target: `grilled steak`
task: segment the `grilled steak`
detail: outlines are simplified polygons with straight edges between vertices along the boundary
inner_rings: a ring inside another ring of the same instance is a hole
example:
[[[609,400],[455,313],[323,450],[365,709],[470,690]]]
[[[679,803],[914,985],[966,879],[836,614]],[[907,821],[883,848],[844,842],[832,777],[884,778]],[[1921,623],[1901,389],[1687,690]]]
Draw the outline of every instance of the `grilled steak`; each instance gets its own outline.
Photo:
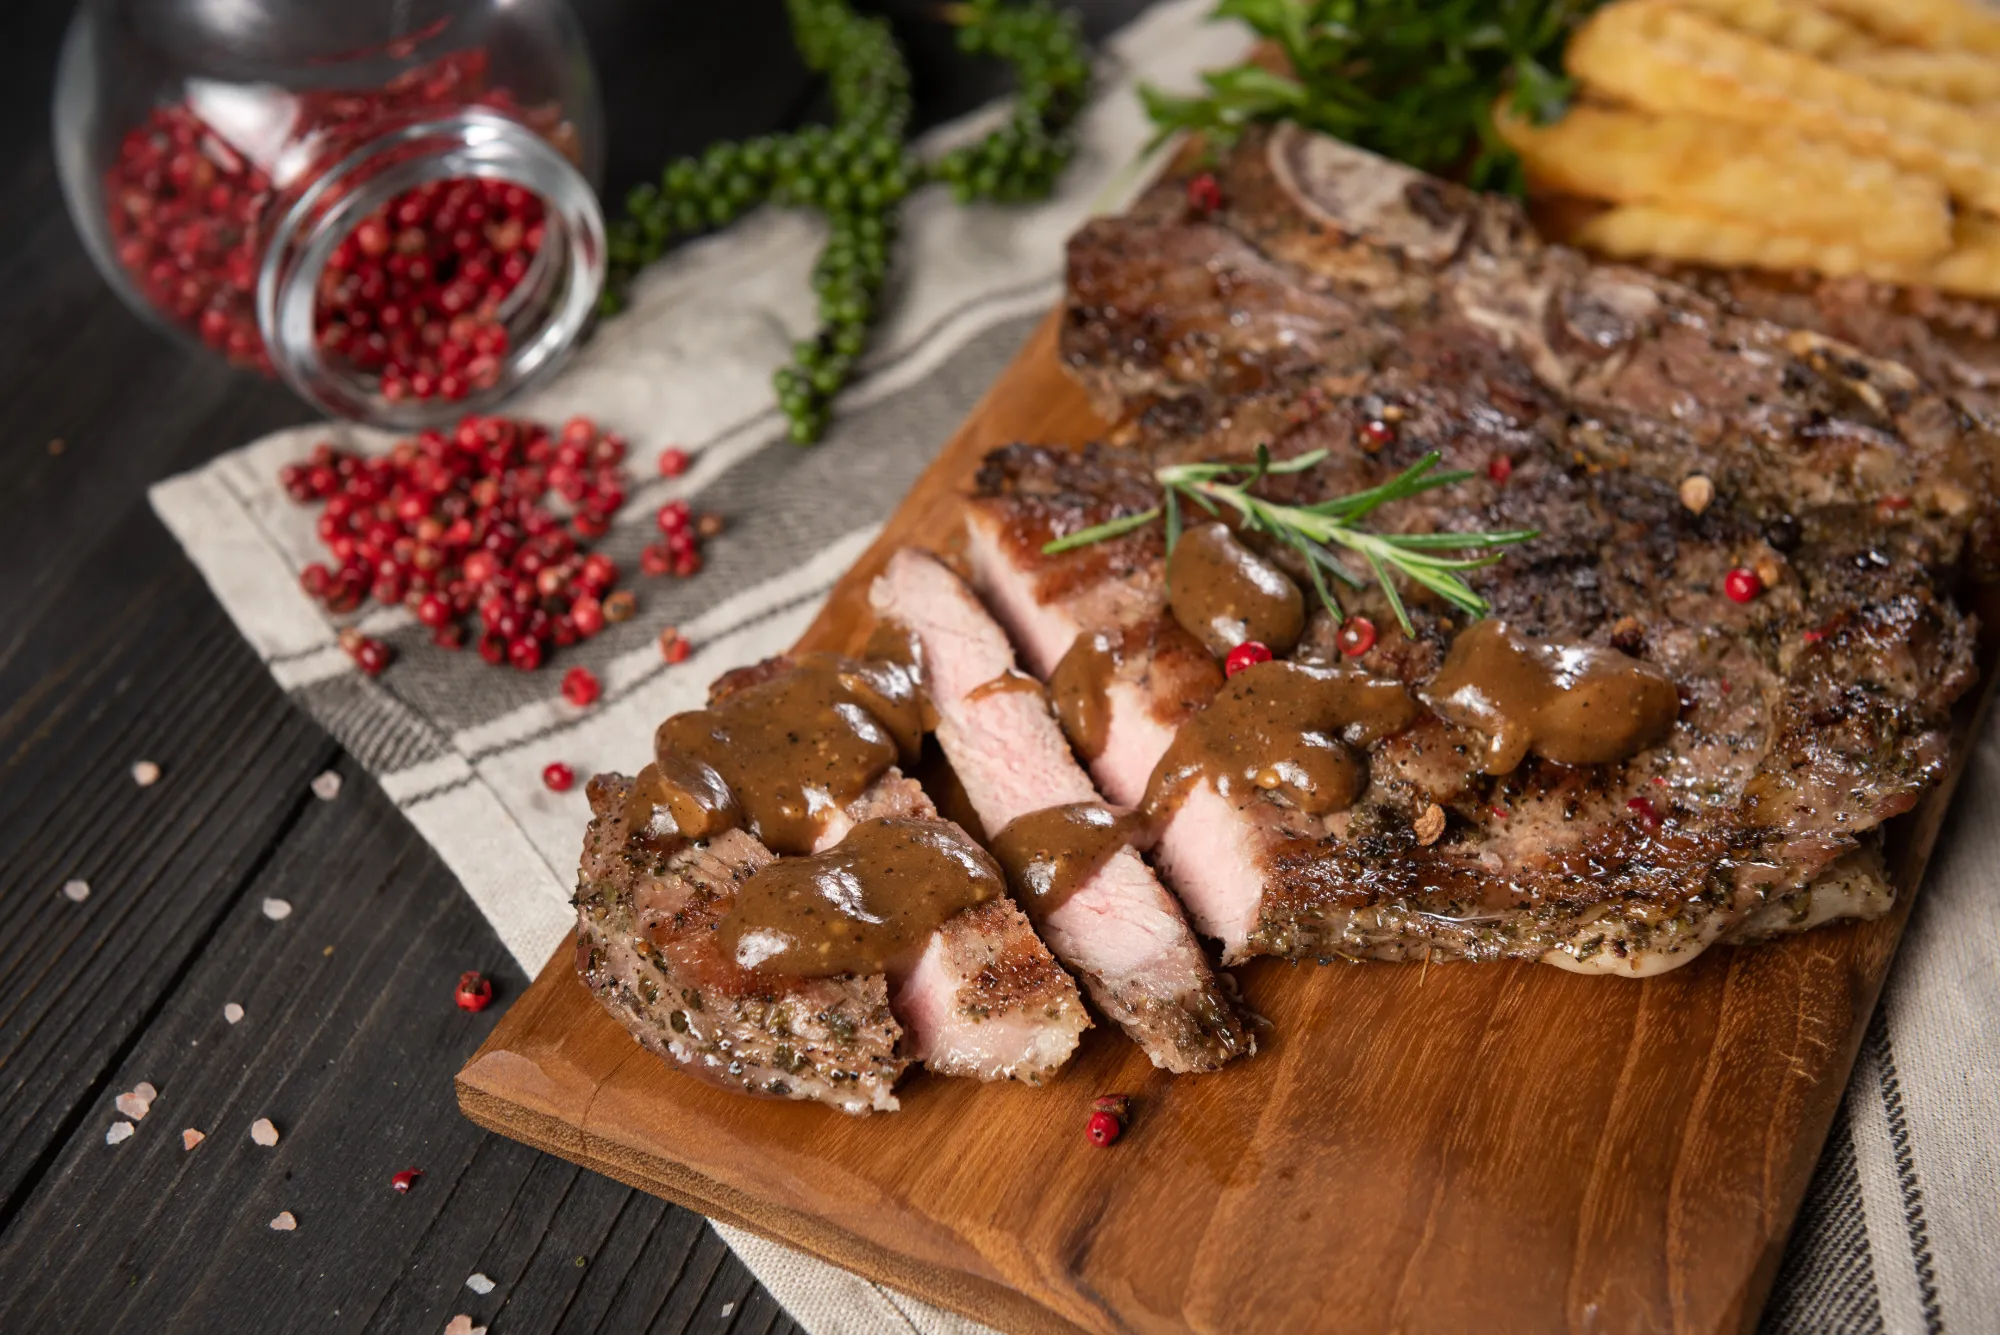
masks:
[[[897,1108],[892,1086],[910,1060],[898,1051],[902,1030],[890,1009],[886,976],[769,980],[734,967],[709,940],[740,884],[773,856],[742,830],[728,830],[708,842],[661,847],[627,829],[624,812],[631,781],[616,775],[599,775],[588,786],[594,817],[586,836],[578,890],[577,962],[580,975],[600,1000],[649,1050],[714,1083],[767,1095],[823,1101],[852,1113]]]
[[[755,836],[733,827],[692,842],[634,809],[632,780],[602,774],[588,788],[593,812],[579,872],[577,958],[579,972],[603,1004],[648,1048],[704,1079],[753,1093],[825,1102],[849,1112],[895,1109],[894,1082],[915,1061],[941,1074],[1039,1083],[1067,1060],[1089,1020],[1074,986],[1016,906],[1001,896],[944,920],[901,976],[846,974],[818,979],[746,969],[719,947],[717,931],[748,879],[777,859]],[[936,822],[938,813],[920,786],[891,767],[826,823],[816,849],[835,847],[854,826],[883,818]],[[776,661],[723,678],[711,691],[714,700],[772,678],[788,666]]]
[[[908,629],[921,644],[924,685],[938,716],[936,735],[987,832],[997,834],[1016,819],[1051,807],[1098,802],[1099,795],[1073,757],[1043,693],[1019,673],[1006,635],[957,576],[928,554],[908,549],[896,553],[870,592],[876,614]],[[1179,1073],[1213,1070],[1254,1047],[1219,988],[1180,908],[1129,843],[1100,862],[1063,901],[1038,918],[1042,935],[1059,959],[1082,978],[1091,997],[1162,1068]]]
[[[1473,479],[1377,510],[1370,524],[1403,531],[1539,530],[1542,536],[1468,581],[1528,640],[1617,650],[1669,674],[1683,705],[1666,739],[1619,763],[1562,765],[1535,755],[1503,775],[1482,773],[1485,735],[1423,710],[1413,725],[1367,745],[1367,787],[1349,809],[1313,817],[1275,797],[1194,786],[1163,831],[1154,857],[1202,931],[1223,941],[1226,962],[1252,955],[1521,958],[1633,974],[1673,967],[1712,944],[1886,909],[1876,832],[1943,772],[1950,705],[1973,682],[1972,627],[1948,596],[1956,566],[1994,564],[1994,441],[1979,415],[1905,366],[1639,269],[1599,264],[1538,241],[1512,203],[1471,195],[1330,140],[1287,131],[1246,137],[1221,171],[1228,207],[1197,218],[1170,181],[1125,218],[1093,221],[1072,242],[1065,360],[1115,426],[1112,444],[1073,454],[1017,446],[991,455],[981,476],[967,551],[977,583],[1041,674],[1085,631],[1115,640],[1117,662],[1092,771],[1106,791],[1127,802],[1202,691],[1162,648],[1166,590],[1157,529],[1044,558],[1043,542],[1157,502],[1150,469],[1163,462],[1331,451],[1320,466],[1262,484],[1274,500],[1306,502],[1379,484],[1434,449]],[[1424,693],[1465,622],[1445,604],[1409,592],[1415,636],[1402,635],[1378,589],[1341,595],[1382,633],[1348,668]],[[1296,658],[1336,665],[1331,620],[1317,615]],[[1726,572],[1756,569],[1767,589],[1746,604],[1722,596]],[[1679,488],[1698,475],[1713,499],[1691,508]],[[1288,549],[1262,553],[1305,580]]]

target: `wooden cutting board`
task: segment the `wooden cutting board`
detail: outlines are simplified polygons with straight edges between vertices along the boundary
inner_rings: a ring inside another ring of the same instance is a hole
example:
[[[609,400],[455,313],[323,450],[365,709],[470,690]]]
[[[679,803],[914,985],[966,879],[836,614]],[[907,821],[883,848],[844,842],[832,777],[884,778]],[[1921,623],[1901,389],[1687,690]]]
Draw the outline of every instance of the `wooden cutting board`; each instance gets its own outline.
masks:
[[[1214,1075],[1176,1079],[1156,1072],[1133,1045],[1100,1024],[1058,1078],[1042,1090],[913,1076],[902,1084],[903,1112],[852,1119],[817,1105],[747,1099],[685,1077],[639,1047],[580,984],[565,946],[457,1078],[461,1108],[480,1124],[1012,1332],[1047,1331],[1736,1331],[1754,1326],[1958,776],[1957,769],[1893,834],[1898,910],[1879,922],[1822,929],[1772,946],[1713,950],[1682,969],[1648,981],[1583,977],[1535,964],[1295,965],[1265,960],[1235,972],[1251,1007],[1269,1020],[1258,1055]],[[898,545],[946,545],[979,458],[1011,440],[1080,444],[1103,428],[1058,364],[1052,315],[923,477],[870,551],[837,587],[800,647],[856,648],[868,630],[867,585]],[[1108,1091],[1134,1095],[1134,1122],[1114,1148],[1097,1149],[1083,1136],[1092,1098]],[[1962,757],[1979,709],[1968,700],[1959,725]]]

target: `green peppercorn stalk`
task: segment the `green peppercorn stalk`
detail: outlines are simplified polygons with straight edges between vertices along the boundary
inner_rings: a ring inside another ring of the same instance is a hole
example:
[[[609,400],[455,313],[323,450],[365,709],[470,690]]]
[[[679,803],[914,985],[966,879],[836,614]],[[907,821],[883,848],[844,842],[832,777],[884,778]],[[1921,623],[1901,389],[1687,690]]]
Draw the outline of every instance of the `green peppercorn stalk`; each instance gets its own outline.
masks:
[[[787,134],[721,144],[667,166],[658,185],[641,184],[627,198],[627,216],[613,225],[609,239],[610,276],[600,305],[605,314],[619,310],[629,278],[681,236],[724,226],[763,202],[818,211],[829,223],[829,239],[812,272],[821,328],[794,347],[792,362],[778,371],[773,382],[793,440],[806,445],[821,438],[834,396],[850,381],[877,317],[901,204],[912,191],[934,182],[948,184],[957,200],[1023,201],[1046,197],[1075,150],[1069,132],[1089,93],[1088,54],[1074,17],[1045,0],[1006,6],[999,0],[969,0],[944,6],[939,15],[956,26],[960,50],[999,59],[1015,71],[1017,91],[1007,122],[984,137],[927,162],[906,143],[911,109],[908,69],[885,19],[856,14],[844,0],[787,0],[795,42],[806,64],[828,78],[836,121]]]

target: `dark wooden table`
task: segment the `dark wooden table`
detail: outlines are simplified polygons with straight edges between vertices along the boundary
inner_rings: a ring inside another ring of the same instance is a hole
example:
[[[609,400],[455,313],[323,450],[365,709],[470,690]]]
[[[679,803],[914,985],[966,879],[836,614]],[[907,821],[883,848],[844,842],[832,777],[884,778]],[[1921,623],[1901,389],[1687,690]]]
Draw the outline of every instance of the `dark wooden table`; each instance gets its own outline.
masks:
[[[88,264],[61,205],[47,132],[51,71],[70,4],[17,0],[0,19],[10,77],[0,92],[0,735],[0,1330],[437,1331],[459,1311],[503,1331],[770,1331],[796,1328],[697,1216],[475,1128],[457,1113],[450,1079],[526,981],[441,862],[350,759],[276,688],[145,502],[146,486],[310,413],[284,390],[215,365],[145,326],[119,303]],[[611,198],[674,154],[815,117],[824,91],[792,53],[779,0],[579,0],[609,104]],[[1000,92],[1002,75],[963,61],[921,0],[888,6],[911,55],[921,118],[934,122]],[[114,1096],[144,1079],[160,1094],[134,1139],[108,1148]],[[467,967],[496,974],[497,1006],[476,1016],[454,1008],[452,984]],[[1143,0],[1082,0],[1094,36],[1138,10]],[[346,780],[337,801],[314,800],[308,782],[329,767]],[[275,1150],[252,1145],[248,1126],[266,1116],[283,1131]],[[260,912],[267,896],[299,906],[281,930]],[[128,772],[142,758],[162,766],[158,784],[140,789]],[[391,1174],[414,1165],[425,1175],[406,1197],[391,1190]],[[463,1286],[477,1271],[499,1286],[483,1298]],[[61,894],[71,877],[91,887],[82,905]],[[297,1216],[295,1233],[267,1227],[281,1209]],[[179,1133],[191,1125],[209,1137],[190,1153]]]

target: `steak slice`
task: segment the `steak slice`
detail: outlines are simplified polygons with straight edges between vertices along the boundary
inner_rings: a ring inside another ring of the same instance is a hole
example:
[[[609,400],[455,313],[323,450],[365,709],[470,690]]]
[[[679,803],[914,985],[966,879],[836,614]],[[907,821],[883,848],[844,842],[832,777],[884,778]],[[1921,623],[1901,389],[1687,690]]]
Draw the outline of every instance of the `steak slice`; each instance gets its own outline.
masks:
[[[1005,634],[958,577],[928,554],[906,549],[896,553],[870,591],[876,614],[913,632],[921,646],[923,684],[939,717],[935,733],[983,826],[994,834],[1018,817],[1050,807],[1098,801],[1099,795],[1073,757],[1040,689],[1018,675],[1014,652]],[[1178,1073],[1212,1070],[1255,1047],[1224,996],[1177,904],[1130,845],[1114,853],[1070,897],[1043,917],[1040,931],[1058,958],[1081,976],[1094,1002],[1143,1048],[1156,1066]]]
[[[1120,698],[1116,683],[1156,680],[1137,629],[1164,615],[1163,554],[1157,529],[1045,558],[1047,540],[1157,503],[1150,470],[1161,462],[1245,457],[1262,441],[1280,458],[1328,449],[1318,468],[1263,484],[1273,499],[1304,503],[1378,484],[1434,449],[1474,479],[1378,510],[1370,523],[1408,531],[1536,528],[1544,535],[1469,581],[1515,629],[1537,639],[1614,647],[1662,667],[1682,691],[1683,715],[1668,740],[1622,764],[1567,768],[1536,759],[1498,778],[1477,771],[1480,736],[1431,715],[1369,748],[1369,786],[1353,809],[1314,819],[1262,794],[1237,804],[1199,787],[1170,822],[1153,855],[1202,931],[1223,939],[1226,963],[1252,954],[1525,957],[1632,973],[1672,967],[1711,943],[1886,907],[1873,833],[1943,772],[1951,703],[1973,682],[1971,624],[1947,596],[1955,565],[1989,547],[1992,438],[1979,420],[1906,367],[1740,312],[1664,277],[1541,245],[1515,211],[1337,145],[1325,150],[1249,135],[1222,172],[1230,207],[1206,219],[1153,198],[1129,218],[1093,221],[1073,240],[1065,357],[1115,425],[1112,445],[1070,454],[1021,446],[994,452],[980,475],[967,549],[975,580],[1040,668],[1078,633],[1116,634],[1131,645],[1106,702],[1109,738],[1093,769],[1108,792],[1129,791],[1191,704],[1171,692]],[[1412,597],[1410,637],[1374,589],[1341,597],[1382,631],[1357,666],[1420,689],[1462,624],[1442,602]],[[1722,575],[1739,565],[1758,569],[1769,589],[1746,605],[1721,597]],[[1310,625],[1300,659],[1340,662],[1324,615]],[[1700,473],[1715,497],[1698,511],[1680,502],[1680,483]],[[1376,449],[1359,428],[1391,421],[1394,439]],[[1304,580],[1288,551],[1262,553]],[[1444,834],[1418,837],[1437,809]]]
[[[902,1029],[890,1008],[887,977],[769,978],[738,968],[715,949],[711,935],[743,882],[773,858],[769,851],[742,830],[729,830],[704,843],[666,843],[628,831],[624,812],[631,785],[622,775],[593,777],[588,790],[594,817],[586,834],[578,888],[577,970],[602,1004],[648,1049],[693,1074],[722,1086],[765,1095],[824,1102],[853,1114],[899,1107],[892,1087],[911,1059],[898,1051]]]
[[[849,1112],[895,1109],[894,1081],[913,1060],[940,1074],[1040,1083],[1068,1060],[1089,1020],[1075,987],[1015,904],[997,899],[956,915],[939,928],[904,976],[785,977],[743,968],[719,950],[714,934],[741,884],[774,856],[749,834],[733,828],[700,843],[628,825],[629,779],[602,774],[588,788],[593,811],[578,878],[578,971],[602,1003],[648,1048],[706,1080],[748,1092],[825,1102]],[[880,817],[939,818],[920,785],[891,768],[830,823],[819,847],[832,847],[853,824]],[[717,685],[724,692],[752,678]]]

